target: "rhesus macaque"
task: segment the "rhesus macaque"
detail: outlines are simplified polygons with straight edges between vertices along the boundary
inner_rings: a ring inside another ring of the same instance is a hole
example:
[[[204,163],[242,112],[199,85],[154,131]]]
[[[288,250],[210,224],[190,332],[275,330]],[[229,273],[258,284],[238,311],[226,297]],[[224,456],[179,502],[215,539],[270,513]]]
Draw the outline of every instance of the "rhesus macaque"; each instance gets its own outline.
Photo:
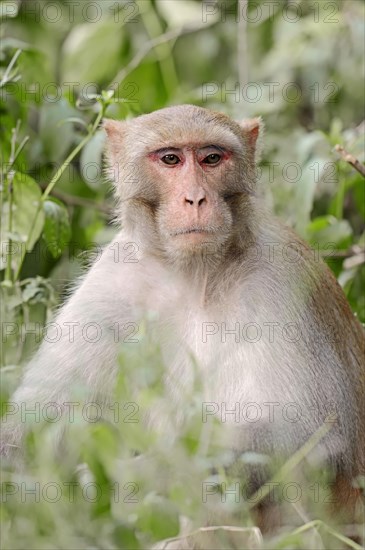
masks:
[[[166,363],[165,383],[167,396],[183,416],[184,397],[194,384],[194,356],[202,379],[204,399],[214,414],[254,402],[263,412],[258,423],[250,423],[242,415],[226,414],[226,424],[239,428],[232,446],[238,453],[247,450],[289,456],[325,423],[328,403],[336,415],[336,422],[318,444],[317,452],[330,465],[338,479],[338,502],[350,508],[358,495],[350,483],[354,476],[364,473],[365,411],[364,333],[331,272],[294,233],[266,211],[255,194],[257,142],[261,127],[260,119],[245,120],[239,124],[222,114],[191,105],[183,105],[164,109],[126,121],[105,120],[104,127],[107,135],[106,152],[110,177],[114,180],[121,231],[84,278],[55,320],[63,335],[56,342],[44,341],[25,373],[23,381],[10,402],[17,403],[67,403],[74,384],[83,385],[95,399],[110,394],[118,369],[118,346],[109,327],[140,322],[148,312],[153,312],[153,333],[160,342]],[[3,425],[3,453],[20,444],[25,429],[12,408]],[[300,422],[293,423],[283,420],[282,413],[271,419],[272,411],[291,406],[302,412]],[[102,338],[85,338],[84,327],[89,323],[97,323],[102,330]],[[157,418],[157,423],[164,427],[164,418]]]

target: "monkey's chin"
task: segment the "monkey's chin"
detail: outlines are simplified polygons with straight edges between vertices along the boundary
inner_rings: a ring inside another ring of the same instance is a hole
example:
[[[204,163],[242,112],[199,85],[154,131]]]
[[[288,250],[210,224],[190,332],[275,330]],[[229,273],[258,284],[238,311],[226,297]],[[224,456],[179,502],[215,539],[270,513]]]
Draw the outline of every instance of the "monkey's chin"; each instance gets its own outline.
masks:
[[[200,231],[194,230],[190,231],[182,232],[177,234],[172,237],[174,245],[180,249],[190,250],[192,252],[200,250],[204,248],[214,246],[216,243],[216,238],[214,234],[210,231],[198,230]]]

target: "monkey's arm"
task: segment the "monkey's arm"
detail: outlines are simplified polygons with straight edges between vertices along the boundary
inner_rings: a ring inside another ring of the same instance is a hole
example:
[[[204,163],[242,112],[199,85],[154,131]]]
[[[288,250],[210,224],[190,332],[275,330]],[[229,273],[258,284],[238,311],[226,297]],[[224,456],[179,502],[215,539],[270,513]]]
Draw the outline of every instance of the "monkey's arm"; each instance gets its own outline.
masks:
[[[123,326],[132,320],[126,291],[130,277],[128,265],[115,261],[114,250],[109,247],[104,252],[100,260],[94,265],[71,298],[62,308],[47,330],[43,343],[27,367],[22,382],[10,401],[8,413],[3,418],[1,429],[2,446],[19,445],[27,426],[27,421],[40,422],[44,416],[42,413],[50,403],[56,403],[58,410],[67,410],[65,403],[78,401],[95,399],[109,388],[113,388],[118,365],[119,343],[123,341]],[[51,406],[49,415],[53,414]]]

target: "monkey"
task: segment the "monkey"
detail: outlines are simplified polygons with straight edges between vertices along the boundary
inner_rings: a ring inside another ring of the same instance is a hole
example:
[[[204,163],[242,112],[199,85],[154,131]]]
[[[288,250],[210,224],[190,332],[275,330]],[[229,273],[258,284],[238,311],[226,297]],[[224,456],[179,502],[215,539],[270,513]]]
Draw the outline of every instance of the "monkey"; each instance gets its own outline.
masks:
[[[85,387],[89,395],[102,401],[112,390],[118,370],[118,355],[120,347],[107,329],[116,324],[138,326],[147,313],[154,312],[150,324],[151,334],[160,344],[165,363],[164,382],[167,395],[180,416],[184,414],[184,398],[193,388],[196,367],[202,380],[205,414],[222,418],[228,435],[227,442],[237,453],[248,451],[290,456],[318,431],[326,420],[325,404],[331,403],[335,411],[335,422],[317,444],[317,455],[331,465],[337,480],[337,503],[347,509],[356,507],[358,492],[352,485],[352,478],[364,473],[365,425],[365,374],[364,361],[365,339],[363,328],[352,312],[342,290],[330,270],[293,231],[267,211],[256,191],[257,163],[263,124],[259,117],[236,122],[224,114],[193,105],[180,105],[166,108],[125,121],[105,120],[107,174],[115,185],[116,215],[121,230],[82,279],[55,319],[62,332],[61,337],[45,340],[27,367],[2,426],[2,453],[8,457],[14,448],[22,446],[26,426],[19,419],[18,404],[55,402],[61,407],[70,400],[71,389],[76,385]],[[294,423],[271,417],[275,407],[283,411],[302,411],[301,422]],[[256,405],[262,413],[258,422],[253,423],[239,411],[248,403]],[[154,410],[150,420],[164,432],[169,422]],[[260,521],[263,529],[268,528],[270,514],[263,503]],[[96,332],[85,337],[84,328],[89,322]],[[104,329],[98,339],[98,326]]]

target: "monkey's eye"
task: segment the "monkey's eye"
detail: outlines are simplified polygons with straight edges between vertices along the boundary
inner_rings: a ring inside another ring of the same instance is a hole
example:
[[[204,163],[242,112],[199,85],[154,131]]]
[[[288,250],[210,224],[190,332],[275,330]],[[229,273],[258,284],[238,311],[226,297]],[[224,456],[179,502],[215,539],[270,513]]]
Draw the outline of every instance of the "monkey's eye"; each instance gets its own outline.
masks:
[[[173,154],[169,154],[165,155],[161,158],[162,162],[163,162],[168,165],[175,165],[179,163],[180,161],[179,157],[177,155]]]
[[[217,153],[212,153],[208,155],[208,156],[204,158],[203,163],[213,165],[219,163],[219,162],[221,159],[221,155]]]

